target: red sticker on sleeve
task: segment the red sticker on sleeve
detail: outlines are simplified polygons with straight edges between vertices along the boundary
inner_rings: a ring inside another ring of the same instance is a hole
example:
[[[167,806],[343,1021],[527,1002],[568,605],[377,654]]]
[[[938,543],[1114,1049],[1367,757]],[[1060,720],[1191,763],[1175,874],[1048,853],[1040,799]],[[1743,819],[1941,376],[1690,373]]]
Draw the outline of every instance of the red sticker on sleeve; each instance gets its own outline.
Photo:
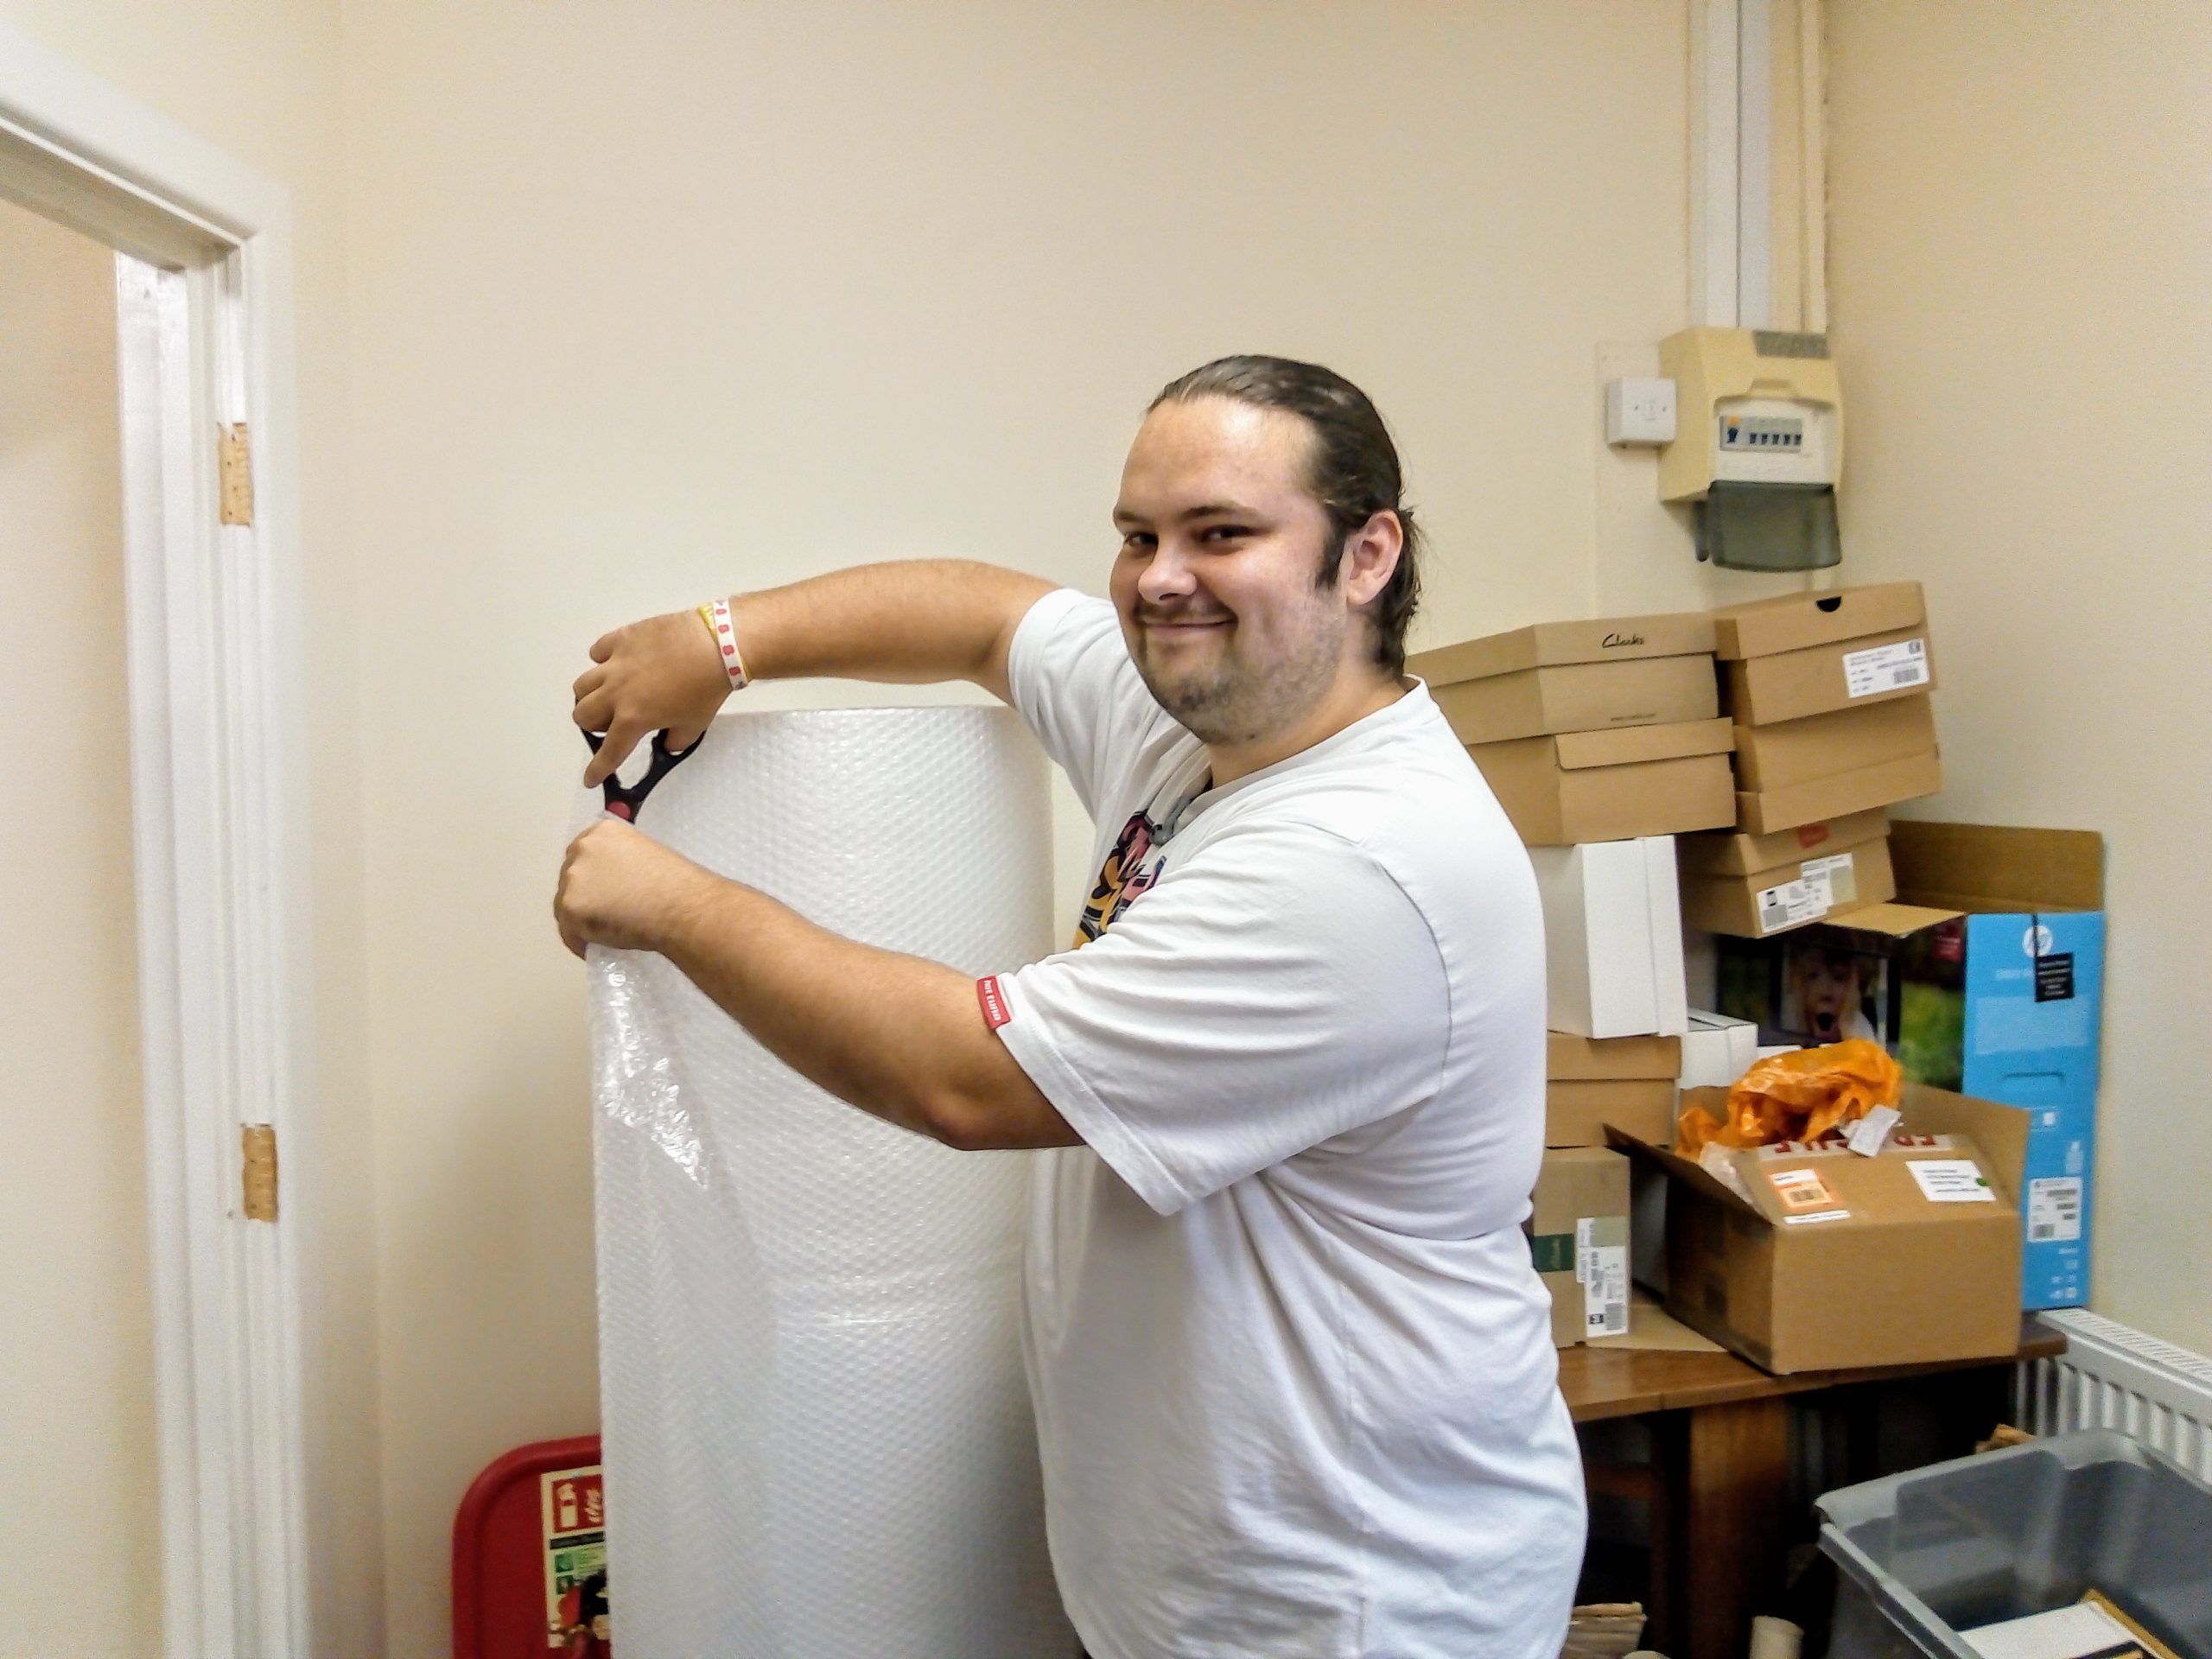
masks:
[[[976,982],[976,991],[982,1015],[988,1027],[995,1031],[1008,1023],[1012,1017],[996,975],[979,979]]]

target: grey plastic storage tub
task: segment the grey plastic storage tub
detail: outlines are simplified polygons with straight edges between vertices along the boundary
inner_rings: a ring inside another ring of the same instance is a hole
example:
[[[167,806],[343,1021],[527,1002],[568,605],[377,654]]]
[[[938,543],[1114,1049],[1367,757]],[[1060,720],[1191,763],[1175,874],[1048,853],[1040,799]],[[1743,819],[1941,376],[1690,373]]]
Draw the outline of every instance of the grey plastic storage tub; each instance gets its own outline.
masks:
[[[1907,1659],[1916,1655],[1976,1659],[1958,1631],[2072,1604],[2094,1587],[2185,1659],[2212,1659],[2212,1489],[2127,1436],[2102,1429],[2041,1440],[1830,1492],[1818,1500],[1821,1548],[1840,1569],[1830,1659]]]

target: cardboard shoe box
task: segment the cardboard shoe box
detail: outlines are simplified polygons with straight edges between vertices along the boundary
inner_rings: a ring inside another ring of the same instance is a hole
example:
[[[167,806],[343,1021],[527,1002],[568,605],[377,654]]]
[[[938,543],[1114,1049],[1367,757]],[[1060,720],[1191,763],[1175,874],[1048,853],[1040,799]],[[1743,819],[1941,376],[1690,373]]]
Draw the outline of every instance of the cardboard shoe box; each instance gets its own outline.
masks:
[[[1931,698],[1913,696],[1769,725],[1738,725],[1734,733],[1738,786],[1747,792],[1780,792],[1847,772],[1862,771],[1937,753],[1938,741]]]
[[[1674,838],[1661,836],[1567,847],[1529,849],[1544,912],[1547,947],[1548,1027],[1583,1037],[1679,1036],[1687,1027],[1688,1005]]]
[[[1831,775],[1777,790],[1738,791],[1737,824],[1742,833],[1767,836],[1936,792],[1943,786],[1940,756],[1934,751]]]
[[[1908,903],[1879,905],[1766,942],[1724,938],[1718,944],[1719,1002],[1725,1013],[1757,1021],[1764,1039],[1817,1043],[1863,1036],[1894,1053],[1909,1080],[2000,1102],[2028,1112],[2023,1305],[2030,1309],[2078,1305],[2087,1295],[2105,931],[2101,841],[2094,834],[1899,821],[1891,827],[1897,884]]]
[[[1683,1039],[1669,1035],[1594,1039],[1554,1031],[1548,1035],[1546,1147],[1604,1147],[1609,1125],[1644,1139],[1663,1139],[1672,1131]]]
[[[1897,583],[1849,589],[1792,594],[1716,611],[1716,653],[1723,664],[1732,716],[1740,725],[1763,725],[1800,719],[1885,701],[1926,695],[1936,684],[1922,590],[1918,583]]]
[[[1896,888],[1888,848],[1886,814],[1875,811],[1807,829],[1808,835],[1688,836],[1679,842],[1685,925],[1721,934],[1758,938],[1813,924],[1895,898]]]
[[[1526,845],[1560,846],[1679,833],[1732,825],[1738,810],[1730,760],[1734,732],[1727,720],[1714,720],[1553,734],[1470,747],[1470,753]]]
[[[1542,624],[1416,654],[1408,663],[1408,672],[1423,679],[1463,744],[1487,744],[1561,733],[1712,720],[1719,715],[1718,685],[1712,664],[1713,620],[1707,613]]]
[[[1567,1349],[1595,1338],[1624,1334],[1628,1331],[1630,1171],[1625,1155],[1602,1147],[1574,1147],[1546,1153],[1534,1193],[1529,1230],[1535,1266],[1552,1297],[1552,1331],[1555,1346]]]
[[[1897,1137],[1875,1156],[1863,1156],[1836,1141],[1733,1151],[1713,1147],[1700,1162],[1676,1156],[1670,1146],[1616,1137],[1639,1163],[1656,1166],[1665,1174],[1667,1311],[1751,1362],[1777,1373],[2009,1357],[2018,1344],[2022,1241],[2018,1202],[2027,1141],[2026,1114],[1996,1103],[1907,1084]],[[1684,1103],[1724,1114],[1724,1092],[1696,1090]]]

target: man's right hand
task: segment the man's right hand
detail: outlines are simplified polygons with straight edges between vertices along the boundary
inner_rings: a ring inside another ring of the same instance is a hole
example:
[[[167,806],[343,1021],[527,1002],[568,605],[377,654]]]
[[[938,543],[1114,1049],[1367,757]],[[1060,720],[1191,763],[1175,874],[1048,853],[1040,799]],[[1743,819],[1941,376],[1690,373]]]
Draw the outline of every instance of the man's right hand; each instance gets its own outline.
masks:
[[[588,652],[594,664],[574,684],[574,720],[582,729],[607,734],[583,774],[586,787],[596,786],[616,770],[641,739],[665,728],[671,749],[684,749],[703,734],[732,689],[713,639],[696,610],[658,615],[617,629],[597,640]]]

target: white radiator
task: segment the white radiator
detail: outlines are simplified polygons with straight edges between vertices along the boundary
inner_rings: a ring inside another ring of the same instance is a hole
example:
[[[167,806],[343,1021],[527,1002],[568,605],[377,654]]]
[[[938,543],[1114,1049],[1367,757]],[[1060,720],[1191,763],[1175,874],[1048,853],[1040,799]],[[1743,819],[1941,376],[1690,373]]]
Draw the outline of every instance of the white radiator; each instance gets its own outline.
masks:
[[[2212,1481],[2212,1359],[2085,1310],[2060,1310],[2038,1316],[2064,1332],[2069,1346],[2063,1356],[2020,1365],[2016,1380],[2016,1415],[2019,1426],[2040,1435],[2098,1427],[2118,1428],[2169,1457],[2201,1478]]]

